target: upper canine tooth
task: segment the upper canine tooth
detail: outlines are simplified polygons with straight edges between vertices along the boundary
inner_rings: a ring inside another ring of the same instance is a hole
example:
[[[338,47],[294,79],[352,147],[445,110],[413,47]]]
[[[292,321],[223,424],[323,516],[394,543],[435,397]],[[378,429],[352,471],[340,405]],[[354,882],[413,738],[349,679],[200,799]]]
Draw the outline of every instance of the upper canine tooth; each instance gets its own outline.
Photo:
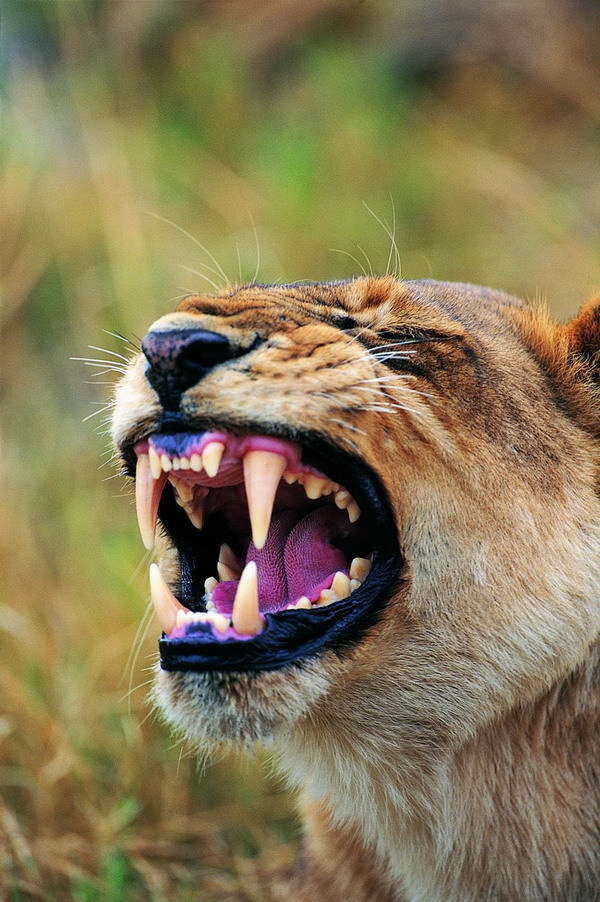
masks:
[[[287,464],[285,457],[279,454],[262,450],[251,450],[245,454],[243,460],[244,480],[254,545],[259,550],[263,548],[268,534],[276,491]]]
[[[225,449],[225,445],[219,442],[211,442],[205,446],[202,455],[202,462],[204,469],[209,477],[212,478],[217,475],[220,463]]]
[[[162,466],[160,457],[152,446],[149,446],[148,453],[150,465],[151,472],[154,479],[158,479],[162,472]]]
[[[149,455],[142,454],[138,456],[136,468],[136,482],[135,486],[137,519],[143,543],[147,550],[153,550],[158,508],[162,492],[166,479],[166,474],[160,473],[158,479],[154,478],[152,474]]]
[[[331,586],[331,589],[339,599],[343,599],[347,597],[351,594],[351,586],[349,577],[341,571],[337,571]]]
[[[233,604],[232,615],[232,623],[235,630],[242,635],[254,636],[262,630],[263,622],[260,614],[258,597],[257,567],[255,562],[248,562],[241,575]]]
[[[188,611],[176,598],[163,578],[157,565],[152,563],[149,569],[149,574],[151,594],[152,601],[156,615],[163,630],[168,635],[176,625],[178,616],[180,617]]]

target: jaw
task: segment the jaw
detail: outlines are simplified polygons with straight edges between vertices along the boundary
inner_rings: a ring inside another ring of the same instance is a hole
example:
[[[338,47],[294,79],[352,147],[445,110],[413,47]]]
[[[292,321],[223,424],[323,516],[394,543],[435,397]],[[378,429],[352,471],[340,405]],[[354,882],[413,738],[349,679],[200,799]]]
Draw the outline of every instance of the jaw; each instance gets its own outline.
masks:
[[[328,690],[335,674],[344,669],[344,660],[377,623],[397,586],[402,563],[394,518],[384,489],[375,473],[365,462],[340,450],[316,434],[268,435],[258,427],[244,436],[224,430],[210,433],[186,425],[185,430],[130,437],[121,450],[131,472],[144,455],[153,456],[156,481],[145,493],[156,509],[169,558],[177,560],[178,577],[167,587],[170,609],[164,615],[156,698],[166,718],[197,743],[230,741],[242,745],[268,741],[277,729],[286,729],[304,715]],[[285,457],[285,471],[274,492],[268,532],[261,549],[257,547],[251,497],[256,494],[245,458],[258,451]],[[258,620],[249,627],[236,618],[236,606],[248,561],[258,569]],[[217,437],[224,446],[218,467],[204,465],[205,452]],[[339,493],[350,495],[350,503],[337,504]],[[168,470],[160,472],[155,458],[166,460]],[[223,546],[233,553],[223,566]],[[204,501],[201,512],[194,508],[197,495]],[[366,567],[356,578],[356,560]]]

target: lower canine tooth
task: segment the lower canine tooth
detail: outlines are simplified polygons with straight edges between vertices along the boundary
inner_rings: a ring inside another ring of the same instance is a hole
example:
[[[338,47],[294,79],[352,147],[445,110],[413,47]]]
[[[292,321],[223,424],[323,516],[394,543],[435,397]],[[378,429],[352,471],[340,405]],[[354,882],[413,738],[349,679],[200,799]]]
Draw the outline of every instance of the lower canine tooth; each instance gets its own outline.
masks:
[[[176,598],[163,578],[157,565],[152,563],[149,570],[151,597],[155,612],[163,631],[168,634],[174,629],[180,617],[189,612]]]
[[[262,630],[263,624],[259,609],[258,596],[257,567],[255,562],[248,562],[241,575],[233,604],[232,617],[232,623],[235,630],[242,635],[254,636]]]

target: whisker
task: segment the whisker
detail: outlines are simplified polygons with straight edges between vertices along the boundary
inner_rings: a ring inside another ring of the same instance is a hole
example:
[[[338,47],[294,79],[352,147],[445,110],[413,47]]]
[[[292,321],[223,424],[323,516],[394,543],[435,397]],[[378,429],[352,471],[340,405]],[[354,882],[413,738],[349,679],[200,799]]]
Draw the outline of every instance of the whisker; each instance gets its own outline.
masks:
[[[151,211],[146,211],[146,213],[167,224],[178,230],[178,231],[189,239],[207,255],[217,269],[217,274],[221,276],[228,287],[231,283],[226,274],[212,253],[195,237],[172,221]]]
[[[207,276],[199,271],[187,266],[183,264],[178,264],[179,267],[193,274],[198,276],[211,285],[216,292],[220,291],[219,285],[212,280]]]
[[[247,210],[252,226],[255,238],[256,252],[257,262],[256,260],[256,265],[252,280],[252,284],[255,284],[259,274],[260,270],[261,260],[261,256],[260,243],[258,233],[253,217],[249,210]]]
[[[137,351],[141,350],[140,344],[137,344],[130,339],[118,332],[104,329],[105,330],[101,330],[106,334],[116,338],[128,344]],[[137,338],[137,336],[133,336]]]
[[[357,249],[361,252],[365,259],[367,263],[369,270],[369,274],[372,278],[373,276],[373,270],[371,262],[368,256],[364,250],[360,245],[356,244]]]
[[[111,403],[102,408],[98,410],[93,412],[84,418],[83,418],[82,422],[86,422],[94,417],[107,411],[114,407],[114,402]]]
[[[358,265],[362,272],[366,278],[368,274],[364,267],[356,257],[350,253],[344,250],[336,248],[329,248],[330,252],[334,252],[339,253],[345,255],[354,261]]]
[[[100,352],[109,354],[122,360],[128,364],[131,358],[125,356],[109,349],[104,348],[96,346],[88,345],[89,349],[100,351]]]

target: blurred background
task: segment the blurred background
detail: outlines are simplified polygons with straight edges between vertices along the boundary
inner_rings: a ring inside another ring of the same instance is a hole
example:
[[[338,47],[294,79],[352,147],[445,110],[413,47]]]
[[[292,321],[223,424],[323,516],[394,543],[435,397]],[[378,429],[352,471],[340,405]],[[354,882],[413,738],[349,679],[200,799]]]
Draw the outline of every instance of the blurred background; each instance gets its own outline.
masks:
[[[595,0],[421,0],[358,2],[274,0],[3,0],[0,36],[0,202],[2,490],[0,497],[0,898],[59,900],[281,900],[299,838],[293,802],[268,765],[229,757],[204,768],[156,720],[146,700],[159,629],[148,612],[147,561],[137,532],[131,492],[115,475],[105,425],[114,380],[148,323],[173,307],[178,296],[257,276],[263,281],[340,278],[390,267],[390,234],[394,234],[403,277],[468,280],[547,302],[558,317],[567,317],[600,282],[600,8]],[[89,368],[72,356],[109,361]]]

